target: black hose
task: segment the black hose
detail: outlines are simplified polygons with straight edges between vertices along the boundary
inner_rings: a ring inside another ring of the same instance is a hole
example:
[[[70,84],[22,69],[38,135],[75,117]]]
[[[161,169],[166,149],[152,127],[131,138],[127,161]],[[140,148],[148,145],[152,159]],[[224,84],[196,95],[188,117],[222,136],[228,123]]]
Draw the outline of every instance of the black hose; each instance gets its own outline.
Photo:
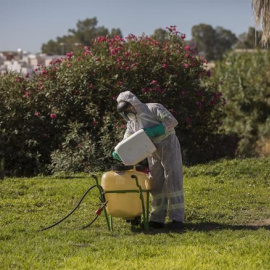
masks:
[[[93,224],[99,216],[97,214],[96,216],[89,224],[85,225],[82,229],[85,229]]]
[[[40,230],[43,231],[44,231],[53,227],[64,221],[66,219],[73,213],[75,212],[75,211],[79,206],[85,197],[88,193],[89,192],[95,187],[97,187],[99,190],[101,196],[101,200],[103,200],[103,190],[101,186],[99,185],[95,185],[93,186],[88,189],[80,200],[78,204],[76,206],[69,214],[57,222],[49,226],[42,229]],[[96,220],[98,216],[96,216],[89,224],[83,227],[84,228],[88,227]],[[102,203],[104,203],[103,201]]]

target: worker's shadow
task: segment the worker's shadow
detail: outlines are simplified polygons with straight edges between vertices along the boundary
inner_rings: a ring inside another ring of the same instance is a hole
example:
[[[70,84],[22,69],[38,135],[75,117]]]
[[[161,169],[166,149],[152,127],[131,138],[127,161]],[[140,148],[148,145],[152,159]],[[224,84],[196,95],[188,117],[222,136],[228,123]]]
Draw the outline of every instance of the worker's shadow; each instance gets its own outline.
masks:
[[[159,229],[154,229],[150,228],[149,230],[145,230],[143,227],[139,227],[131,226],[131,230],[135,233],[139,233],[152,234],[177,233],[182,234],[188,231],[208,232],[215,231],[230,230],[234,231],[241,230],[256,230],[264,228],[264,229],[269,230],[270,230],[270,225],[236,225],[224,224],[214,223],[208,222],[210,223],[184,223],[184,225],[180,228],[174,228],[169,226],[165,226],[165,228]]]

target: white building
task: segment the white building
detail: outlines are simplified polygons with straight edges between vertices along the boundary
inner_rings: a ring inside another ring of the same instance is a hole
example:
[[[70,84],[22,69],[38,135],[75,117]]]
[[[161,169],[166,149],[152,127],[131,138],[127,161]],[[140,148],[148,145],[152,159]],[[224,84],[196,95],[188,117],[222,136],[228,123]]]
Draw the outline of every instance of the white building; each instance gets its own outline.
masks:
[[[29,73],[30,74],[35,71],[38,67],[42,65],[49,66],[51,62],[52,61],[58,58],[59,59],[64,56],[59,56],[55,55],[53,56],[49,56],[45,54],[37,54],[37,55],[24,52],[19,49],[18,50],[17,52],[0,52],[0,73],[5,73],[9,71],[25,74]]]

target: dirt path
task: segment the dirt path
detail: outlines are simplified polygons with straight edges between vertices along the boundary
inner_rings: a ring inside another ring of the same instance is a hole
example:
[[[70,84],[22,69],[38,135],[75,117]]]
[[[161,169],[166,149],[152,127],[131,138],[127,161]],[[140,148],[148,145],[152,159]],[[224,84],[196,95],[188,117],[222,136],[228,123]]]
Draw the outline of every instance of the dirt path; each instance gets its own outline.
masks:
[[[246,225],[255,226],[266,226],[270,225],[270,218],[268,219],[260,220],[256,220],[249,223]]]

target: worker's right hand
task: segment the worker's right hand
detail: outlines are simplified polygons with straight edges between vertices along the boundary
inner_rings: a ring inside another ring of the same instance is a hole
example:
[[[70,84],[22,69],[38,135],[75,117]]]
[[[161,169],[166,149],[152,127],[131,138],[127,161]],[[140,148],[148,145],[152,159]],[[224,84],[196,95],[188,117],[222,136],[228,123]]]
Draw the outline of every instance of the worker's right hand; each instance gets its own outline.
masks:
[[[122,161],[117,152],[115,151],[113,151],[112,154],[113,158],[119,161]]]

